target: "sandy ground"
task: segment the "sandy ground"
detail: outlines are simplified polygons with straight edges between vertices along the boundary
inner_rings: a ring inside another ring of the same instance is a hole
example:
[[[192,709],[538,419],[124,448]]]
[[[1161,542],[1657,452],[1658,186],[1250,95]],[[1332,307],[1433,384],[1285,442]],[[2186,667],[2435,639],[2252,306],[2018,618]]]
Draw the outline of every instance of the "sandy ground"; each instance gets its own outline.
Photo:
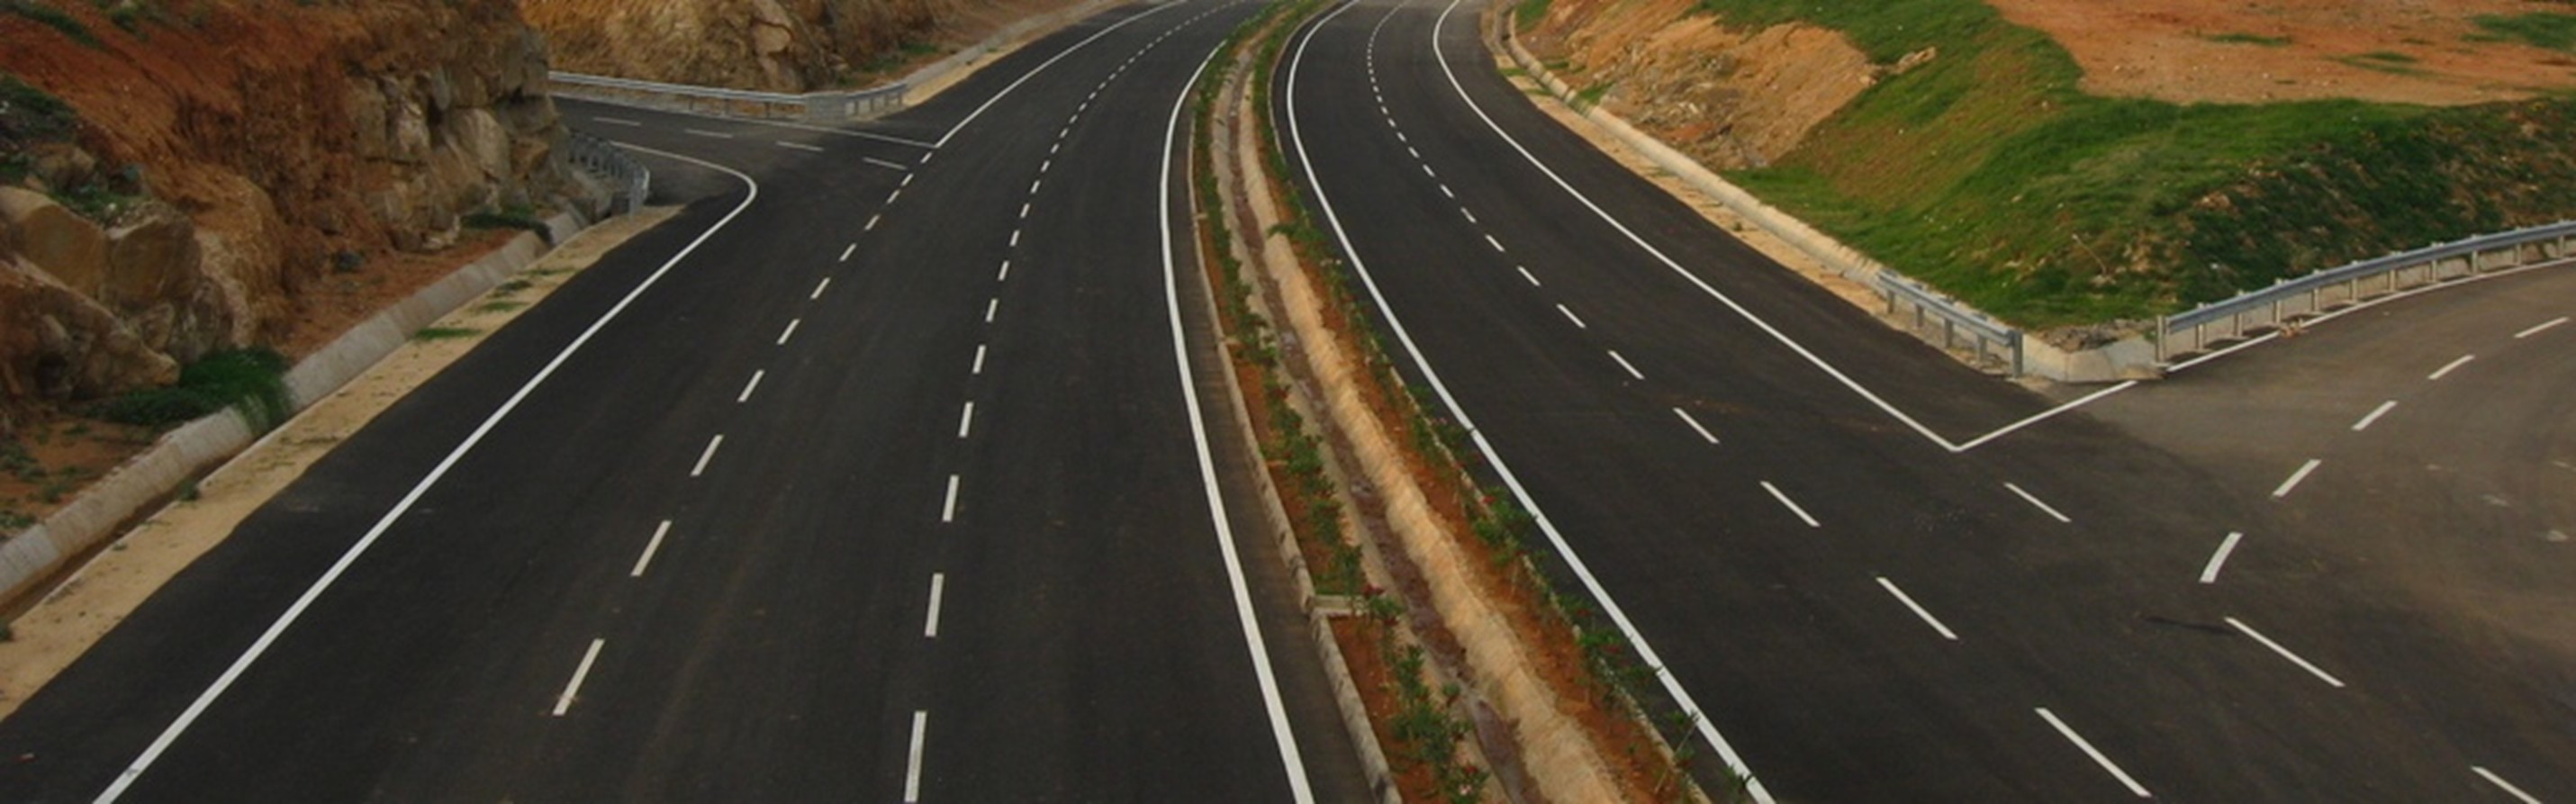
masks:
[[[184,567],[228,537],[239,523],[333,448],[391,405],[479,344],[485,335],[508,323],[616,245],[669,218],[676,209],[654,209],[600,223],[568,242],[499,287],[432,325],[475,332],[472,336],[411,341],[339,391],[323,399],[200,482],[193,499],[175,501],[129,531],[10,624],[11,639],[0,643],[0,717],[6,716]]]
[[[1987,0],[2013,22],[2045,31],[2070,51],[2085,70],[2084,89],[2095,94],[2238,103],[2337,98],[2434,105],[2457,105],[2529,97],[2544,91],[2576,89],[2576,56],[2514,43],[2487,40],[2474,17],[2539,12],[2576,13],[2565,1],[2519,0],[2139,0],[2111,4],[2093,0]]]

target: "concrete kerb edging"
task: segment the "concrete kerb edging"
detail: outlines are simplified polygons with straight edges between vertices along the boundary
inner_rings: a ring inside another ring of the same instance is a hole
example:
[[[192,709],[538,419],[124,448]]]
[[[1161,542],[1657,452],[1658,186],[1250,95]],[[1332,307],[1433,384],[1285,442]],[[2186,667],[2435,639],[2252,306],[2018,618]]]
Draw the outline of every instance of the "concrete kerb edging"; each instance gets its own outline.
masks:
[[[263,436],[239,410],[228,409],[190,422],[160,436],[154,445],[82,490],[72,503],[0,545],[0,601],[13,601],[50,578],[69,561],[111,537],[152,503],[165,499],[206,468],[230,460]],[[293,367],[284,378],[292,410],[299,412],[356,377],[405,343],[414,332],[485,293],[588,225],[571,212],[547,219],[547,236],[526,232],[355,327]]]

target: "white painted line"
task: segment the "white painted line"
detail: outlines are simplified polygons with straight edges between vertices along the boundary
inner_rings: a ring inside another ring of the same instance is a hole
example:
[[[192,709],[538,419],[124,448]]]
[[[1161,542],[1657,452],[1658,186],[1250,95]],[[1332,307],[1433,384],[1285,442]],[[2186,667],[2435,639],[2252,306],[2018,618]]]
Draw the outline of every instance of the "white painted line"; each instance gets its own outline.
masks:
[[[872,231],[880,221],[882,216],[881,213],[872,215],[863,227],[863,231]],[[846,251],[844,259],[846,261]]]
[[[855,242],[847,245],[837,261],[841,262],[845,262],[854,254],[855,248]],[[872,217],[867,228],[873,228],[876,221],[876,217]]]
[[[1043,179],[1034,179],[1028,192],[1032,195],[1036,194],[1042,185]]]
[[[1049,156],[1057,154],[1060,150],[1062,143],[1060,139],[1056,142],[1051,144],[1048,152]]]
[[[1173,218],[1174,165],[1185,161],[1177,132],[1190,93],[1185,89],[1176,93],[1167,123],[1159,182],[1160,238],[1166,310],[1174,358],[1202,485],[1207,500],[1212,534],[1222,558],[1240,629],[1288,784],[1292,802],[1310,804],[1316,800],[1286,710],[1257,616],[1215,468],[1204,415],[1189,358],[1187,330],[1183,326],[1176,259],[1176,230],[1186,224]],[[1178,86],[1194,86],[1222,45],[1212,46],[1190,78]]]
[[[1641,381],[1645,379],[1641,372],[1615,350],[1609,350],[1608,354],[1615,361],[1628,373],[1635,379]]]
[[[2313,471],[2320,465],[2321,459],[2310,459],[2288,477],[2272,492],[2271,496],[2276,499],[2283,498],[2293,490]]]
[[[2004,486],[2013,493],[2044,512],[2049,516],[2062,523],[2071,523],[2071,519],[2030,493],[2013,483],[2007,481]]]
[[[1505,247],[1496,239],[1490,234],[1483,235],[1493,249],[1500,253],[1507,253]]]
[[[1476,218],[1471,211],[1461,206],[1460,211],[1462,215],[1470,224],[1477,224],[1478,222]]]
[[[941,519],[942,523],[953,522],[960,486],[960,475],[952,474],[948,479],[945,500]]]
[[[1033,202],[1024,202],[1018,216],[1019,218],[1024,220],[1029,217],[1030,212],[1033,206]]]
[[[891,191],[883,205],[891,205],[899,198],[903,191],[901,187]]]
[[[958,438],[963,439],[969,437],[975,406],[974,401],[968,401],[964,403],[958,427]]]
[[[809,295],[809,300],[819,299],[831,281],[829,277],[825,277],[820,280],[815,288]]]
[[[1440,190],[1447,199],[1455,200],[1456,196],[1449,186],[1444,183],[1438,185]]]
[[[937,638],[944,591],[944,573],[934,573],[931,578],[927,609],[923,634],[925,638]]]
[[[737,404],[747,402],[751,397],[765,375],[765,370],[756,370],[738,395]]]
[[[1174,4],[1156,4],[1144,11],[1107,26],[1040,63],[988,99],[953,126],[937,141],[931,144],[932,149],[943,147],[960,131],[1017,88],[1051,66],[1121,27],[1178,5]]]
[[[1588,325],[1567,307],[1562,304],[1557,304],[1556,308],[1578,328],[1588,329]]]
[[[1793,512],[1797,517],[1811,528],[1820,527],[1820,523],[1772,483],[1766,480],[1759,483],[1767,491],[1779,502]]]
[[[1520,266],[1515,266],[1520,275],[1534,287],[1542,286],[1540,281],[1525,267]]]
[[[995,320],[998,308],[998,296],[989,301],[987,309],[984,314],[984,322],[989,324]]]
[[[916,161],[916,165],[926,165],[935,154],[935,150],[924,154]],[[935,145],[930,147],[936,147]]]
[[[799,319],[792,319],[786,326],[776,341],[776,345],[782,346],[788,343],[793,334],[801,323],[801,318]]]
[[[2384,402],[2353,424],[2350,429],[2356,433],[2364,430],[2392,409],[2398,404],[2394,399]]]
[[[2514,335],[2514,339],[2523,339],[2569,322],[2569,318],[2562,316],[2518,332]]]
[[[1672,408],[1673,412],[1695,432],[1710,444],[1716,444],[1720,442],[1717,437],[1687,412],[1680,408]]]
[[[2030,416],[1959,445],[1948,447],[1953,453],[1963,453],[1990,441],[2108,396],[2138,385],[2136,380],[2122,382]]]
[[[2282,657],[2289,660],[2330,685],[2339,688],[2346,687],[2345,683],[2260,633],[2236,618],[2227,616],[2226,621],[2241,632],[2254,639]]]
[[[1418,161],[1422,161],[1422,156],[1414,147],[1407,145],[1407,150],[1410,156]]]
[[[776,145],[783,147],[811,152],[822,152],[826,149],[820,147],[806,144],[787,141],[775,141]]]
[[[644,575],[651,561],[657,553],[672,525],[669,520],[662,520],[634,565],[630,572],[630,577],[640,578]]]
[[[701,476],[720,446],[723,440],[723,435],[719,434],[713,436],[692,469],[689,476],[693,478]]]
[[[871,162],[889,166],[894,169],[907,171],[899,184],[899,188],[908,188],[909,184],[915,179],[917,174],[909,173],[909,169],[897,163],[885,162],[881,160],[870,159]]]
[[[1876,580],[1886,590],[1923,621],[1948,640],[1956,642],[1959,638],[1955,633],[1918,603],[1889,579],[1880,575]]]
[[[1428,176],[1437,179],[1437,173],[1426,163],[1421,165],[1423,172]]]
[[[982,371],[984,365],[987,352],[987,346],[979,344],[976,350],[970,374],[979,375]]]
[[[607,124],[634,127],[639,127],[643,125],[640,121],[618,118],[594,116],[591,119],[596,122]]]
[[[2455,369],[2475,359],[2475,354],[2469,354],[2456,359],[2438,369],[2427,376],[2426,380],[2439,380]]]
[[[1014,229],[1010,236],[1008,246],[1015,247],[1019,244],[1022,235],[1022,231],[1018,229]]]
[[[1052,162],[1051,158],[1043,160],[1038,172],[1042,175],[1046,173],[1051,169]]]
[[[2524,804],[2542,804],[2540,800],[2518,787],[2505,780],[2496,774],[2481,766],[2471,766],[2472,771],[2490,783],[2511,795]]]
[[[927,717],[927,711],[917,710],[914,715],[911,727],[903,801],[907,804],[917,804],[919,797],[920,777]]]
[[[733,138],[733,134],[697,129],[683,129],[684,133],[704,137],[722,139],[729,139]]]
[[[2151,798],[2149,791],[2045,707],[2037,707],[2036,712],[2066,739],[2076,746],[2139,798]]]
[[[567,713],[604,645],[604,639],[594,639],[586,651],[564,689],[560,694],[551,711],[551,716],[560,717]]]
[[[97,804],[112,804],[171,747],[313,604],[441,479],[528,397],[626,309],[715,234],[726,227],[759,198],[759,183],[742,172],[696,158],[619,142],[620,147],[708,167],[743,181],[749,191],[740,203],[645,278],[564,347],[478,425],[305,589],[287,608],[132,761],[109,784],[96,799]]]
[[[2200,584],[2214,584],[2224,564],[2238,545],[2243,535],[2241,532],[2230,532],[2208,561],[2199,578]]]

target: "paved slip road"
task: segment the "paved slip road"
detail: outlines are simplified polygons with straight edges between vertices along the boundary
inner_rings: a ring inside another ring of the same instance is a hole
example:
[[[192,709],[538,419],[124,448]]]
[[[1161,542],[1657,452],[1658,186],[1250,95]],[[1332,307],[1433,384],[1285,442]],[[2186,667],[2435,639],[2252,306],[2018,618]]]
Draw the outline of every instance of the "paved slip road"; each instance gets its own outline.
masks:
[[[1247,801],[1355,799],[1365,791],[1265,534],[1235,521],[1232,551],[1218,531],[1182,379],[1182,356],[1215,354],[1197,316],[1186,354],[1165,277],[1168,211],[1167,128],[1187,80],[1249,5],[1200,1],[1121,7],[1031,45],[922,108],[848,131],[813,130],[563,103],[569,123],[653,150],[658,187],[690,195],[680,217],[622,247],[340,447],[0,726],[0,801],[184,801],[515,800]],[[1219,461],[1244,455],[1215,427]]]
[[[2249,475],[2113,419],[2078,412],[2028,422],[2054,401],[1978,376],[1773,265],[1552,123],[1501,77],[1476,37],[1478,6],[1441,0],[1365,0],[1313,24],[1274,79],[1292,158],[1417,363],[1412,370],[1443,393],[1578,563],[1568,582],[1595,582],[1667,670],[1668,689],[1704,711],[1702,780],[1715,786],[1721,758],[1751,769],[1761,798],[1794,801],[2073,801],[2154,798],[2219,801],[2503,801],[2576,798],[2576,735],[2570,735],[2565,666],[2533,674],[2533,645],[2416,605],[2386,573],[2357,573],[2306,500],[2270,494],[2296,462]],[[2562,369],[2517,411],[2565,416]],[[2253,534],[2215,583],[2199,582],[2228,533]]]

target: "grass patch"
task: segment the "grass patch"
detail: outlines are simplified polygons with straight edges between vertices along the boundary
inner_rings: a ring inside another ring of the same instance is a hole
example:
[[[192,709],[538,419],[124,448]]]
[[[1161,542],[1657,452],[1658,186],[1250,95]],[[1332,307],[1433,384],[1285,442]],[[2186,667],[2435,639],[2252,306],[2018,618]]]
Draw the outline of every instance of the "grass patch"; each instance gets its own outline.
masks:
[[[476,312],[493,313],[508,312],[522,309],[528,306],[527,302],[504,300],[495,300],[476,306]]]
[[[2498,39],[2517,41],[2537,47],[2565,52],[2576,52],[2576,14],[2553,12],[2534,12],[2520,15],[2482,15],[2471,18],[2485,33]]]
[[[2230,32],[2203,37],[2208,41],[2227,44],[2243,44],[2267,47],[2283,47],[2292,43],[2292,38],[2284,36],[2270,36],[2241,32]]]
[[[480,211],[468,214],[461,220],[466,227],[476,229],[520,229],[544,234],[550,231],[549,227],[536,217],[533,209],[523,205],[512,205],[492,210]]]
[[[1601,82],[1587,87],[1577,92],[1571,104],[1578,111],[1595,107],[1614,87],[1616,82]]]
[[[291,409],[283,379],[289,365],[282,355],[264,347],[213,353],[183,369],[177,385],[134,392],[94,405],[89,412],[94,417],[114,422],[165,429],[232,407],[239,409],[256,430],[264,431],[284,421]]]
[[[1544,20],[1552,0],[1521,0],[1513,6],[1513,17],[1517,30],[1528,31]]]
[[[413,340],[427,342],[462,339],[476,336],[482,333],[480,329],[465,327],[453,327],[434,326],[421,329],[412,336]]]
[[[2412,66],[2417,60],[2405,54],[2386,51],[2375,52],[2338,57],[2335,61],[2350,66],[2390,74],[2408,76],[2422,76],[2425,72]]]
[[[75,42],[94,48],[102,48],[103,44],[84,24],[63,10],[30,0],[0,0],[0,10],[22,17],[54,29]]]

